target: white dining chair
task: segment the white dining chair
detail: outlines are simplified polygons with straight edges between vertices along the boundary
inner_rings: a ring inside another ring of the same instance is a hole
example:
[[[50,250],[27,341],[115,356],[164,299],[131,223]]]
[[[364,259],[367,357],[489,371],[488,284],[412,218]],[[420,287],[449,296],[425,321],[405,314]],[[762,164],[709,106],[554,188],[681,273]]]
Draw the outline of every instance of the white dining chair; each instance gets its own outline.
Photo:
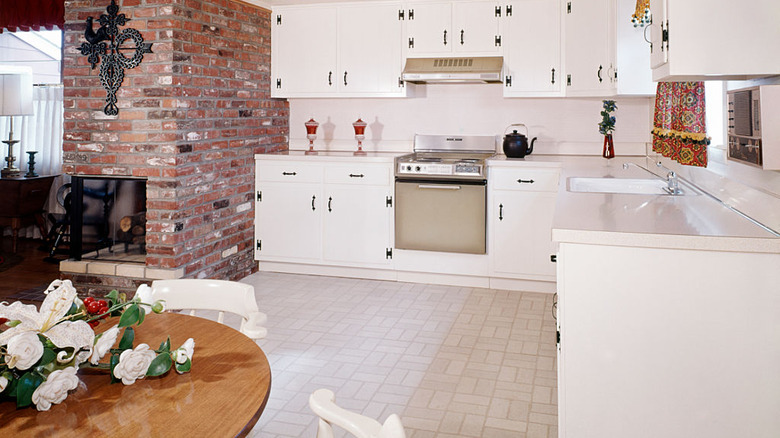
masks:
[[[176,279],[174,280],[156,280],[151,283],[151,301],[165,300],[165,310],[189,310],[190,315],[197,316],[197,310],[209,310],[218,312],[217,321],[224,324],[225,311],[241,317],[240,331],[248,337],[256,340],[264,338],[268,332],[264,326],[267,321],[267,316],[258,309],[253,285],[231,281],[207,279]]]
[[[317,438],[334,438],[334,433],[331,425],[337,425],[358,438],[406,438],[405,432],[398,414],[391,414],[382,424],[371,418],[343,409],[335,404],[335,394],[330,390],[322,388],[313,392],[309,399],[309,405],[313,412],[319,416]]]

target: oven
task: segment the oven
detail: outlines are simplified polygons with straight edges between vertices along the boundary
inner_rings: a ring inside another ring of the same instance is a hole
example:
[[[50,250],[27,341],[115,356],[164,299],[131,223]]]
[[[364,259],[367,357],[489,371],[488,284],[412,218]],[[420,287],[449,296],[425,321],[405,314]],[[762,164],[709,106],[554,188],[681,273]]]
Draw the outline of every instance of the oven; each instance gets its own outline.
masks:
[[[485,159],[495,153],[496,138],[492,136],[417,136],[415,138],[415,153],[396,158],[395,175],[395,249],[477,254],[486,254],[487,181]]]

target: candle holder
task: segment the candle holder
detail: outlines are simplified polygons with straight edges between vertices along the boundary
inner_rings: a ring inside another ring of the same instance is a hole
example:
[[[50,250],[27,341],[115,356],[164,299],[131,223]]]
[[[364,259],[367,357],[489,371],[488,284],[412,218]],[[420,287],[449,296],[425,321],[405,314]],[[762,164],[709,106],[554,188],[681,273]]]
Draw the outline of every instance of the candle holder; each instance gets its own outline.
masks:
[[[37,151],[27,151],[28,157],[28,171],[25,175],[25,177],[35,177],[39,176],[35,171],[35,154],[39,153]]]
[[[352,154],[358,156],[364,155],[368,154],[362,150],[362,140],[364,140],[365,136],[364,134],[367,123],[363,121],[359,118],[356,122],[353,123],[353,127],[355,132],[355,137],[358,142],[358,149]]]
[[[316,155],[319,153],[314,150],[313,143],[316,138],[316,131],[319,124],[313,118],[309,118],[311,119],[305,123],[307,134],[307,138],[309,141],[309,149],[305,153],[305,155]]]

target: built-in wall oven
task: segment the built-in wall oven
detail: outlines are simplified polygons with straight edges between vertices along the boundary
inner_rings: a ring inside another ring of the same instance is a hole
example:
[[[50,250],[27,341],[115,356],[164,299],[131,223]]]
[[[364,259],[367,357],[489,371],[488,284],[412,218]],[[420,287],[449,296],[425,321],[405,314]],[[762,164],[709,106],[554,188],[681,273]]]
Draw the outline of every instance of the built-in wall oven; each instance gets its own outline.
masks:
[[[400,249],[478,254],[486,254],[486,219],[487,181],[485,159],[495,153],[496,138],[492,136],[453,136],[415,135],[415,153],[398,157],[395,164],[395,247]]]

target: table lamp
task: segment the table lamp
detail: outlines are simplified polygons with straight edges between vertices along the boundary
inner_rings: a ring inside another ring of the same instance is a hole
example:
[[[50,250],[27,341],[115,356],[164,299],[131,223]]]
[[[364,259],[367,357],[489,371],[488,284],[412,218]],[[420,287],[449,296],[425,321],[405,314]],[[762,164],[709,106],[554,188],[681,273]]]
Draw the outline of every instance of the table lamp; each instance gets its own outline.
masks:
[[[0,175],[4,178],[20,176],[20,171],[14,164],[16,158],[13,154],[14,145],[20,141],[14,139],[14,116],[21,116],[33,114],[33,101],[32,70],[28,68],[23,68],[15,67],[12,69],[8,67],[3,67],[0,70],[0,116],[10,116],[10,121],[9,139],[1,142],[8,144],[8,156],[4,159],[7,163],[5,168],[0,171]]]

